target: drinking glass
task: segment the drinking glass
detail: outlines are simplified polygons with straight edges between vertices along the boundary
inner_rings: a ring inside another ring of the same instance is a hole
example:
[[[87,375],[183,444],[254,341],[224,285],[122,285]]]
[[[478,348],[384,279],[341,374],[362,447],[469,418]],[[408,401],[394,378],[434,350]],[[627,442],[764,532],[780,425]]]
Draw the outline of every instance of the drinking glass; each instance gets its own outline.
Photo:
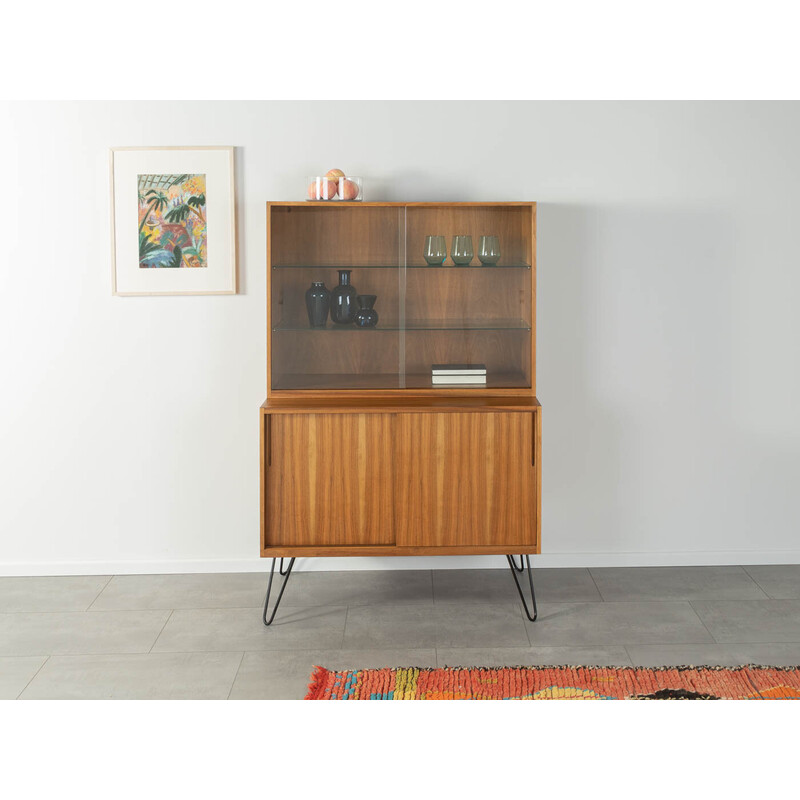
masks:
[[[425,245],[424,256],[427,263],[432,266],[439,266],[443,263],[447,256],[445,236],[436,235],[434,236],[427,236]]]
[[[473,259],[474,253],[472,237],[468,235],[455,235],[453,238],[451,253],[451,257],[456,265],[461,266],[467,266]]]
[[[479,244],[479,251],[478,256],[482,264],[487,265],[495,265],[500,259],[500,255],[499,237],[492,235],[487,236],[485,235],[480,237]]]

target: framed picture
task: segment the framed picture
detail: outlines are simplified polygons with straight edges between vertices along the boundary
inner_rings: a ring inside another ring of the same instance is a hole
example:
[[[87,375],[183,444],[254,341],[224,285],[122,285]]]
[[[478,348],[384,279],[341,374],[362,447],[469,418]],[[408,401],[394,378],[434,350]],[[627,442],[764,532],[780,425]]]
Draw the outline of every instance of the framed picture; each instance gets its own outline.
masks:
[[[112,287],[114,295],[165,295],[234,294],[236,290],[234,158],[234,147],[111,148]]]

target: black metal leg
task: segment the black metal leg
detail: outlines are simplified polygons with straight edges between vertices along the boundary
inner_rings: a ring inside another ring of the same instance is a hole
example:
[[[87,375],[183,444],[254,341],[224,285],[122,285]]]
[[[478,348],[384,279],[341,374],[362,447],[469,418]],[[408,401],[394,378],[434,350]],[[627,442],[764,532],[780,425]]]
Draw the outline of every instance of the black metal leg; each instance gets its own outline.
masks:
[[[271,625],[274,619],[277,610],[280,603],[295,561],[295,557],[291,557],[288,567],[284,573],[282,567],[283,558],[278,572],[284,577],[276,602],[268,619],[268,606],[274,577],[275,565],[277,559],[273,557],[264,607],[263,618],[263,622],[265,626]]]
[[[533,609],[533,616],[531,614],[527,603],[518,577],[516,572],[522,572],[522,568],[518,570],[512,556],[507,554],[507,559],[512,572],[512,576],[516,585],[518,591],[527,617],[532,622],[536,621],[538,614],[536,603],[532,573],[530,562],[530,556],[520,554],[521,564],[524,557],[527,570]]]
[[[515,570],[519,573],[523,573],[524,565],[522,559],[522,555],[520,555],[520,565],[518,568],[514,559],[514,555],[507,555],[507,559],[511,562],[511,564]]]

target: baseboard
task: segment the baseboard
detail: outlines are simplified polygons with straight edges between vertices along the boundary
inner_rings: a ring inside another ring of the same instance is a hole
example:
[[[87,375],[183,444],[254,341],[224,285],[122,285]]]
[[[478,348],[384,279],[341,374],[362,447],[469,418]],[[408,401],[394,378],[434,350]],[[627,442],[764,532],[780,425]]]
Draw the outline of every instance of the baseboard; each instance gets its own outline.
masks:
[[[578,568],[676,566],[721,566],[779,564],[800,564],[800,551],[731,551],[725,552],[592,553],[548,553],[532,556],[532,566],[543,568]],[[17,562],[0,563],[0,576],[97,575],[206,573],[215,572],[267,572],[270,565],[270,559],[253,558],[249,559],[178,559],[174,560]],[[503,556],[439,556],[441,557],[338,558],[298,559],[294,569],[308,571],[399,569],[443,569],[504,568],[508,564]]]

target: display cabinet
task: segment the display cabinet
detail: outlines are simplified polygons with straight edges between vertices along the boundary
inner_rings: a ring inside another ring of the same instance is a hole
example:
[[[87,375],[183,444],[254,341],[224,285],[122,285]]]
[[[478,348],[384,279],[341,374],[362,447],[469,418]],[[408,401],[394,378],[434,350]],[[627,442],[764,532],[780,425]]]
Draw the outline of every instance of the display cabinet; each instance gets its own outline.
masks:
[[[267,203],[267,398],[261,409],[261,555],[273,559],[263,621],[270,625],[296,557],[474,554],[505,554],[529,618],[536,619],[530,556],[540,550],[541,464],[541,408],[536,397],[536,203]],[[284,581],[270,612],[269,605],[277,558]],[[529,608],[518,576],[526,572],[531,604]]]

